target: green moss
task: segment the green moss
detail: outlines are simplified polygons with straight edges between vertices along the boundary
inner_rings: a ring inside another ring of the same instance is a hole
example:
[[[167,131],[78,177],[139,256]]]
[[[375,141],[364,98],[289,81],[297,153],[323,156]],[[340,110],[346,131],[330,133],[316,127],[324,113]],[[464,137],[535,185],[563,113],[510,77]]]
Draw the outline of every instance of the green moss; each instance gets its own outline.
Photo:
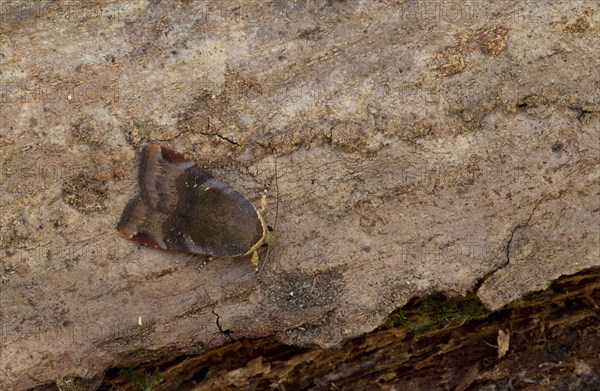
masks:
[[[389,316],[388,317],[384,323],[384,327],[388,328],[389,329],[397,327],[406,324],[407,320],[405,313],[401,310],[398,311],[393,313]]]
[[[489,315],[489,310],[487,310],[483,304],[478,299],[474,298],[474,299],[468,301],[464,304],[463,308],[463,312],[466,318],[469,319],[481,317]]]
[[[162,376],[160,372],[157,367],[145,368],[139,368],[138,363],[128,368],[123,368],[119,369],[119,376],[124,378],[130,381],[137,390],[142,391],[151,391],[153,386],[157,384],[162,380]]]
[[[485,316],[489,313],[478,299],[477,297],[473,296],[465,298],[449,299],[440,295],[433,295],[415,302],[407,306],[403,309],[390,314],[382,326],[387,328],[404,327],[410,331],[422,331],[438,325],[445,325],[454,322],[461,322],[470,319]]]

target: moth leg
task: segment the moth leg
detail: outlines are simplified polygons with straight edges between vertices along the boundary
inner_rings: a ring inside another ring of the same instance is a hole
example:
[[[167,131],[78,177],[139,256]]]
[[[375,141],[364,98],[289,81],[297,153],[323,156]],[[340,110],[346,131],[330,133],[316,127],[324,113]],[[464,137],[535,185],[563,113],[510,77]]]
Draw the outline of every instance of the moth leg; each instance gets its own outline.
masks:
[[[258,265],[259,259],[258,252],[256,251],[254,251],[252,255],[251,263],[255,266],[255,270],[258,271]]]
[[[263,194],[260,201],[261,209],[261,213],[263,213],[267,207],[267,198],[266,194]]]

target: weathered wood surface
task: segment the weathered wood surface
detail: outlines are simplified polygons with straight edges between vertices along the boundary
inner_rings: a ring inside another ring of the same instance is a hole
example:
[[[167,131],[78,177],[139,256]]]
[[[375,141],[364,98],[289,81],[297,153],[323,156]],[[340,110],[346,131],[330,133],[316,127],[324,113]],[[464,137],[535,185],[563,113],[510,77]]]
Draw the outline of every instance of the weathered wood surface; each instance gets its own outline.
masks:
[[[305,2],[114,1],[110,2],[1,1],[0,76],[2,103],[0,110],[0,243],[0,389],[24,389],[68,376],[91,378],[110,367],[172,354],[197,353],[235,338],[273,336],[282,343],[331,347],[376,328],[392,312],[413,297],[438,292],[455,296],[474,291],[490,309],[496,309],[562,275],[599,265],[599,144],[598,5],[594,2],[477,2],[464,5],[407,1],[362,2],[349,0]],[[136,192],[137,149],[148,142],[160,143],[186,153],[256,202],[266,187],[271,206],[265,217],[273,224],[278,204],[277,241],[257,282],[249,260],[217,259],[205,264],[201,258],[140,248],[119,237],[114,227],[127,200]]]
[[[149,385],[155,391],[187,389],[197,391],[252,389],[311,390],[431,390],[446,389],[459,391],[488,389],[549,390],[594,390],[600,387],[600,357],[596,354],[600,347],[600,268],[565,277],[553,282],[548,290],[531,294],[495,312],[487,312],[473,294],[455,299],[446,299],[437,295],[412,300],[403,309],[392,314],[380,329],[346,341],[339,349],[326,350],[282,345],[273,337],[234,341],[196,356],[171,357],[108,371],[99,390],[137,390]],[[56,385],[83,385],[79,379],[65,378]],[[505,336],[499,344],[499,334]]]

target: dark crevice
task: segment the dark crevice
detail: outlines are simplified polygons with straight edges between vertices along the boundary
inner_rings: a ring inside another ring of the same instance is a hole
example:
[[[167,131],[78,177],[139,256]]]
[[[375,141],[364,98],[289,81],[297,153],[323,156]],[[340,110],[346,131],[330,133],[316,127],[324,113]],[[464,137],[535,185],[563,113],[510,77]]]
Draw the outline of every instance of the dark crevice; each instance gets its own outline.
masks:
[[[211,310],[211,311],[216,317],[216,325],[220,333],[229,341],[233,341],[233,339],[229,330],[228,329],[224,330],[223,329],[220,323],[220,318],[219,314],[216,313],[214,309]]]
[[[590,110],[586,110],[581,107],[577,107],[569,106],[568,108],[571,110],[576,112],[577,114],[577,118],[580,123],[584,122],[582,121],[584,117],[585,116],[596,112]]]
[[[169,142],[174,140],[187,133],[193,132],[192,131],[191,129],[187,129],[178,133],[174,136],[170,138],[162,139],[155,139],[149,141],[151,142]]]
[[[527,219],[524,223],[518,225],[513,229],[509,238],[507,242],[506,247],[505,253],[506,259],[504,263],[498,267],[488,273],[477,281],[476,285],[473,291],[477,292],[485,282],[493,275],[510,264],[510,248],[514,237],[517,231],[524,228],[528,227],[534,214],[539,206],[544,202],[559,199],[563,195],[563,191],[561,191],[555,196],[550,195],[546,195],[542,196],[540,200],[536,204],[529,215]]]
[[[231,144],[238,146],[240,146],[240,144],[235,141],[217,133],[214,133],[214,135],[223,140],[226,141]]]
[[[215,132],[198,132],[201,134],[205,136],[215,136],[222,140],[223,140],[233,145],[237,146],[241,146],[241,144],[232,139]]]
[[[510,262],[510,249],[514,236],[517,231],[517,230],[522,229],[528,227],[529,224],[532,218],[532,217],[539,206],[544,200],[545,199],[542,199],[538,201],[538,202],[534,207],[529,216],[527,220],[524,224],[520,224],[515,227],[511,233],[511,234],[506,246],[506,260],[504,264],[498,269],[496,271],[507,266]]]
[[[514,236],[518,230],[528,227],[529,224],[535,212],[541,203],[547,199],[543,197],[543,198],[538,201],[527,218],[526,222],[519,224],[512,230],[509,238],[506,245],[505,254],[505,261],[499,266],[486,274],[478,280],[474,289],[473,292],[477,292],[486,281],[493,275],[497,272],[505,267],[510,264],[510,249]]]

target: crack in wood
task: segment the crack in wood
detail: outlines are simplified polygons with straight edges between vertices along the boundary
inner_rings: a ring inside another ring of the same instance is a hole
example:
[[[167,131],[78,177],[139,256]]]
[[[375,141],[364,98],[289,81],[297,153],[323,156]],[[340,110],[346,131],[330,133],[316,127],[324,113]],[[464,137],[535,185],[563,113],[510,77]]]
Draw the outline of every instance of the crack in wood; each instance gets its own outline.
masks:
[[[220,323],[220,316],[218,313],[217,314],[213,308],[212,311],[211,309],[212,314],[216,316],[216,325],[220,333],[230,342],[234,340],[231,336],[231,334],[229,330],[223,330],[223,329]]]

